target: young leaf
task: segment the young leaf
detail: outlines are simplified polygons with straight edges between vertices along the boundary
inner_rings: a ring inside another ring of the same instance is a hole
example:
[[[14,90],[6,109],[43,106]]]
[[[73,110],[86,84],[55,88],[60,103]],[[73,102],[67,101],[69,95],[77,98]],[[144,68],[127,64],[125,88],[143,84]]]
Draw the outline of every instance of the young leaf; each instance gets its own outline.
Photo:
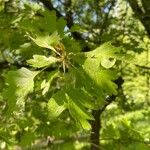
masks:
[[[55,46],[59,44],[61,39],[57,32],[54,32],[54,33],[49,36],[50,35],[40,35],[38,36],[34,39],[33,37],[29,36],[34,43],[41,47],[49,49],[57,53],[57,52],[54,47]]]
[[[41,68],[44,67],[49,66],[57,62],[59,60],[57,58],[50,56],[51,57],[47,57],[43,55],[33,55],[33,59],[27,60],[27,63],[33,67],[37,68]]]

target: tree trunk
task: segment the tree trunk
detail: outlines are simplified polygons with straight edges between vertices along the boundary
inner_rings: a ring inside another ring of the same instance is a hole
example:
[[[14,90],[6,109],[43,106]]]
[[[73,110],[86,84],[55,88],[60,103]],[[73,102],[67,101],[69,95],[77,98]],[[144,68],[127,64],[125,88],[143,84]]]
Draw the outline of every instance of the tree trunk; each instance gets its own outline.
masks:
[[[101,122],[100,117],[101,113],[101,109],[97,110],[93,110],[92,113],[92,114],[94,118],[93,122],[92,120],[91,123],[91,128],[92,126],[90,139],[91,143],[91,150],[100,150],[100,134]]]

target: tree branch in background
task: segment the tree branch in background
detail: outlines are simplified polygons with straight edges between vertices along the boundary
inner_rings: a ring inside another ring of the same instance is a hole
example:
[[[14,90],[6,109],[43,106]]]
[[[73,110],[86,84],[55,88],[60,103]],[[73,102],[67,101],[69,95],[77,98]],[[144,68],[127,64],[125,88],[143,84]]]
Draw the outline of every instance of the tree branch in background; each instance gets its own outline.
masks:
[[[91,142],[91,150],[99,150],[100,148],[100,138],[101,122],[101,115],[108,105],[110,105],[114,100],[115,102],[116,96],[112,95],[112,96],[106,99],[106,102],[103,107],[97,110],[93,110],[92,113],[92,114],[94,118],[95,119],[90,122],[91,124],[91,129],[92,127],[91,132],[90,140]],[[112,0],[111,3],[111,4],[108,11],[110,11],[106,14],[105,15],[104,20],[102,25],[101,28],[99,35],[100,35],[100,43],[101,41],[101,37],[104,32],[105,31],[108,18],[109,14],[115,3],[115,0]],[[115,83],[118,85],[118,89],[122,84],[123,83],[119,81],[123,81],[119,79],[121,78],[118,78],[118,81],[115,81],[119,83]]]
[[[149,23],[150,25],[150,20],[149,9],[146,9],[150,7],[148,4],[150,3],[145,1],[146,0],[141,0],[142,3],[144,7],[145,11],[146,12],[143,12],[141,7],[139,5],[137,0],[128,0],[129,3],[133,11],[138,18],[141,22],[145,28],[147,32],[149,37],[150,37],[150,28]],[[147,2],[147,7],[146,5]]]
[[[111,96],[106,98],[106,102],[103,107],[97,110],[93,110],[92,113],[92,114],[94,118],[95,119],[90,122],[92,127],[90,139],[91,143],[91,150],[100,150],[100,140],[101,136],[100,138],[101,121],[101,114],[105,111],[107,106],[111,104],[113,102],[114,102],[117,96],[118,95],[113,95]],[[114,82],[117,84],[119,90],[121,88],[124,81],[122,77],[120,77]]]
[[[142,10],[138,4],[136,0],[128,0],[128,1],[136,16],[141,17],[142,17],[143,13],[144,14]]]
[[[150,13],[150,1],[148,0],[141,0],[142,6],[143,7],[145,12],[148,13]]]
[[[64,4],[66,11],[66,18],[65,16],[66,19],[68,28],[71,28],[73,25],[73,13],[71,9],[72,1],[70,0],[65,0]]]

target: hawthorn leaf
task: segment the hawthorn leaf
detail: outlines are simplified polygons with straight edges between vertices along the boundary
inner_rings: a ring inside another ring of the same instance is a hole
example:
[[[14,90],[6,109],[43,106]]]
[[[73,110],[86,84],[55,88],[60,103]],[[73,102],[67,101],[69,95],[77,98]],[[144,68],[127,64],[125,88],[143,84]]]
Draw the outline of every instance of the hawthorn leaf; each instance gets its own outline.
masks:
[[[65,26],[66,26],[66,20],[65,22],[64,17],[63,19],[62,17],[58,19],[57,24],[57,30],[59,34],[63,35]]]
[[[95,86],[96,84],[101,90],[102,88],[102,91],[107,93],[108,94],[115,94],[117,93],[116,88],[117,90],[117,85],[112,81],[115,80],[117,77],[117,73],[115,71],[109,70],[104,70],[104,69],[100,67],[100,62],[96,60],[98,59],[92,58],[87,58],[84,63],[83,65],[83,69],[84,69],[86,73],[93,82]]]
[[[78,121],[85,130],[90,130],[91,127],[87,119],[89,119],[90,121],[91,118],[78,106],[72,101],[70,101],[68,105],[68,108],[71,115],[77,122],[78,124]]]
[[[95,49],[89,52],[87,52],[85,53],[86,57],[91,58],[98,58],[100,61],[102,57],[106,57],[119,58],[118,54],[120,53],[121,49],[120,47],[116,47],[111,44],[111,42],[107,42],[101,45]]]
[[[6,77],[6,82],[7,82],[9,86],[16,85],[14,86],[20,89],[17,89],[22,91],[24,92],[19,94],[23,95],[27,95],[25,94],[33,91],[34,83],[34,81],[33,80],[35,76],[40,72],[36,71],[31,71],[26,68],[22,67],[22,68],[16,71],[9,71]]]
[[[50,119],[53,119],[51,120],[55,119],[60,115],[61,115],[62,112],[66,109],[66,105],[65,104],[66,98],[64,92],[61,91],[57,92],[51,99],[50,97],[50,101],[49,99],[47,106],[48,104],[48,110]]]
[[[67,93],[71,99],[75,101],[78,105],[84,109],[88,109],[86,108],[90,109],[94,109],[95,108],[95,104],[93,103],[95,103],[93,99],[92,95],[91,95],[86,91],[82,89],[78,88],[75,88],[69,87],[67,91]]]
[[[48,103],[48,110],[50,115],[49,115],[51,119],[57,118],[65,109],[65,106],[63,105],[59,105],[59,103],[57,102],[58,101],[53,98],[51,98]]]
[[[40,21],[36,23],[39,23],[39,27],[42,28],[44,28],[46,32],[51,33],[54,31],[56,31],[56,27],[57,25],[56,21],[57,17],[56,16],[56,12],[55,11],[51,11],[45,10],[46,11],[42,12],[43,17],[39,19],[41,20]]]
[[[80,123],[82,127],[86,130],[90,130],[91,128],[90,124],[89,124],[88,120],[93,120],[93,117],[87,110],[83,109],[83,108],[80,104],[76,103],[76,100],[71,98],[69,94],[66,94],[66,98],[68,102],[67,105],[68,108],[71,115],[77,122],[78,123]]]
[[[43,95],[45,95],[48,91],[51,85],[51,81],[52,82],[54,78],[58,77],[59,73],[60,72],[57,72],[53,71],[55,72],[51,72],[49,76],[49,80],[48,81],[44,80],[43,81],[41,84],[42,94]]]
[[[59,59],[56,58],[52,56],[48,57],[47,57],[43,55],[33,55],[33,59],[32,59],[27,60],[27,63],[33,67],[38,68],[46,67],[51,65],[57,62]]]
[[[57,53],[57,52],[54,47],[59,44],[61,39],[57,32],[52,32],[54,33],[50,35],[46,34],[48,35],[39,35],[35,38],[34,38],[30,36],[29,36],[34,43],[40,47],[46,48],[51,50]]]
[[[24,102],[25,98],[26,97],[28,93],[32,92],[34,87],[34,81],[33,81],[35,76],[40,72],[36,71],[31,71],[24,67],[20,69],[15,71],[9,71],[7,75],[6,74],[6,79],[7,87],[3,93],[6,98],[8,102],[8,110],[7,112],[11,113],[14,109],[17,102],[18,104],[18,105],[23,102]]]

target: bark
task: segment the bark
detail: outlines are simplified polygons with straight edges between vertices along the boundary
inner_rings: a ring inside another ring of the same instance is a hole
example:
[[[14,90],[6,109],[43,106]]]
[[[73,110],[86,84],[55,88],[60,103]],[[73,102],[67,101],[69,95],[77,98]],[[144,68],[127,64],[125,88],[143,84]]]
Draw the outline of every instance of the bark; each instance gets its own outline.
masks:
[[[101,115],[101,110],[100,109],[98,110],[93,110],[92,115],[94,116],[94,120],[92,121],[91,122],[91,127],[92,127],[90,140],[91,144],[91,150],[100,150],[100,139],[99,141],[100,137],[100,132],[101,124],[100,115],[101,117],[100,113]]]
[[[106,102],[101,108],[97,110],[93,110],[92,113],[92,114],[94,118],[94,120],[90,122],[91,124],[91,129],[92,127],[91,132],[90,140],[91,144],[91,150],[101,150],[100,139],[101,123],[101,117],[102,113],[106,110],[106,107],[112,103],[113,102],[114,102],[117,96],[118,95],[113,95],[111,96],[110,96],[106,98]],[[116,80],[114,82],[118,85],[118,89],[120,89],[121,88],[124,81],[121,76]]]

